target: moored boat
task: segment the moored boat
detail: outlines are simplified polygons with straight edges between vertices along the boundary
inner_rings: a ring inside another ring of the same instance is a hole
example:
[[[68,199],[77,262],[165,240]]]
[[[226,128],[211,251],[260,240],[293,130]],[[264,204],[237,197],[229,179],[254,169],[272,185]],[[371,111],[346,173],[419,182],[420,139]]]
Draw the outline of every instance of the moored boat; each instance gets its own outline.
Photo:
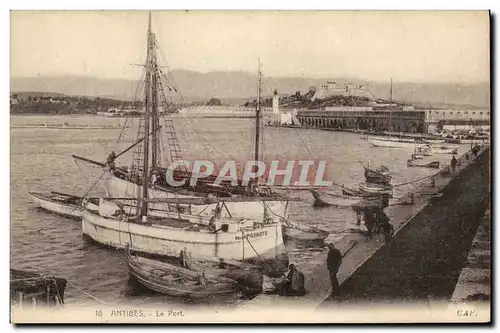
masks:
[[[78,219],[82,217],[82,206],[83,198],[76,196],[69,195],[65,194],[43,193],[35,192],[28,192],[33,201],[41,208],[47,211],[60,215],[67,217]],[[97,204],[97,200],[93,200],[93,204]]]
[[[236,281],[222,276],[216,276],[205,273],[197,272],[160,261],[134,255],[128,255],[128,261],[129,273],[142,285],[151,290],[171,296],[185,298],[193,300],[207,300],[214,298],[228,300],[236,300],[239,296],[240,289]]]
[[[338,208],[342,208],[349,207],[354,204],[364,199],[362,197],[342,195],[330,193],[320,193],[311,189],[310,191],[313,196],[314,200],[314,206],[319,207],[326,207],[333,206]]]
[[[234,186],[232,180],[216,183],[217,178],[213,175],[197,180],[196,184],[190,184],[194,171],[183,164],[178,165],[173,175],[174,181],[188,180],[185,185],[175,185],[167,181],[165,160],[170,165],[184,160],[181,155],[182,149],[177,137],[173,119],[166,108],[170,104],[165,95],[165,90],[179,92],[167,75],[160,68],[169,66],[161,66],[157,63],[159,48],[155,35],[148,25],[147,36],[147,66],[141,82],[144,81],[144,93],[141,99],[144,101],[144,114],[137,132],[137,141],[119,154],[110,153],[105,164],[79,156],[71,155],[75,158],[111,171],[106,180],[107,197],[130,198],[135,198],[143,185],[145,178],[147,188],[142,195],[155,199],[184,199],[204,197],[208,194],[220,197],[229,198],[240,196],[247,200],[240,200],[226,201],[233,217],[260,219],[262,205],[260,196],[273,197],[275,200],[267,200],[267,204],[271,209],[285,218],[278,210],[284,204],[290,201],[286,196],[275,193],[262,193],[258,191],[259,180],[256,176],[252,189],[239,178]],[[261,106],[262,80],[261,66],[259,61],[258,76],[257,106],[255,110],[255,134],[254,161],[261,161],[260,149],[262,138],[260,134],[262,113]],[[115,166],[115,159],[134,148],[133,166]],[[191,210],[192,214],[210,214],[210,211],[201,206],[191,207],[180,202],[173,206],[183,210]],[[151,203],[150,208],[157,209],[164,209],[164,204]],[[221,214],[229,217],[224,209]],[[150,157],[143,151],[150,151]],[[152,181],[154,173],[156,180]],[[142,175],[145,169],[146,176]]]
[[[458,153],[459,147],[457,146],[440,145],[438,146],[433,146],[432,149],[433,153],[438,154],[452,154],[454,155]]]
[[[368,141],[371,144],[376,147],[400,148],[413,148],[416,142],[414,139],[408,138],[396,138],[392,137],[386,138],[378,137],[376,138],[369,138]]]
[[[391,185],[387,185],[370,183],[364,182],[359,185],[359,190],[362,192],[372,194],[385,195],[392,196],[393,192],[393,189]]]
[[[423,139],[424,142],[430,144],[441,144],[446,142],[446,140],[444,139]]]
[[[371,183],[386,184],[390,183],[392,176],[390,176],[388,167],[383,165],[373,169],[366,167],[362,164],[365,170],[365,173],[364,173],[366,181]]]
[[[438,161],[427,162],[423,162],[412,160],[409,159],[407,162],[407,166],[410,167],[418,167],[435,168],[439,168],[440,166],[440,162]]]
[[[284,234],[287,238],[292,239],[304,241],[321,241],[327,238],[329,234],[329,232],[325,230],[306,225],[302,223],[294,222],[288,222],[284,227]]]
[[[181,251],[185,249],[194,255],[199,254],[227,259],[246,260],[261,258],[276,259],[276,257],[283,248],[283,238],[280,218],[265,218],[266,214],[274,216],[262,208],[263,217],[259,220],[217,217],[217,212],[214,213],[209,225],[196,223],[200,217],[190,214],[178,214],[177,218],[158,218],[149,213],[140,212],[134,217],[123,212],[117,216],[114,212],[119,211],[119,208],[111,208],[108,202],[108,208],[97,211],[85,207],[82,218],[82,233],[99,243],[117,248],[125,248],[129,246],[132,251],[164,256],[177,257]]]

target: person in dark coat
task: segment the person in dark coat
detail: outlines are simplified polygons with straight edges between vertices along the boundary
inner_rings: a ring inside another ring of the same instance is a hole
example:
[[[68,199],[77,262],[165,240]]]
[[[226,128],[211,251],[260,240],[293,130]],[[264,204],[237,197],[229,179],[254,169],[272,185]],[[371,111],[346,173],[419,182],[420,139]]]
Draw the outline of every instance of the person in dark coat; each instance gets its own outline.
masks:
[[[364,216],[365,225],[367,229],[367,236],[366,241],[367,241],[372,238],[372,232],[376,225],[376,221],[374,215],[374,214],[371,209],[366,208],[363,212]]]
[[[382,232],[384,236],[384,242],[386,243],[390,243],[392,239],[394,232],[394,228],[390,223],[386,222],[381,226]]]
[[[336,249],[333,243],[328,244],[329,251],[327,257],[327,267],[329,271],[331,286],[332,290],[331,291],[331,296],[337,296],[340,290],[339,281],[338,283],[337,274],[340,266],[342,262],[342,255],[340,251]]]
[[[455,171],[457,164],[457,160],[455,156],[453,156],[451,162],[451,167],[453,172]]]

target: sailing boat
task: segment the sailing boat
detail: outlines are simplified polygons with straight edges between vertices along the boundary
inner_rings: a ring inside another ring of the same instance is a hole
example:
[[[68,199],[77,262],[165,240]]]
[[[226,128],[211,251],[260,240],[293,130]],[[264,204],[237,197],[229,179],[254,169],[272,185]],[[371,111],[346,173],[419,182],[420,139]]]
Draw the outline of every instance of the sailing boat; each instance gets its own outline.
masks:
[[[242,181],[238,179],[238,186],[233,186],[230,181],[224,181],[219,185],[214,184],[216,177],[209,177],[199,180],[197,186],[189,186],[189,180],[192,174],[183,166],[179,166],[174,172],[173,178],[178,181],[184,179],[188,180],[184,186],[173,186],[166,181],[166,168],[160,165],[163,156],[161,149],[164,143],[160,141],[160,130],[164,131],[166,138],[165,144],[170,152],[170,163],[182,161],[181,150],[170,113],[163,112],[164,123],[160,127],[159,112],[159,107],[167,105],[164,86],[164,81],[169,90],[178,91],[172,84],[173,80],[165,75],[157,63],[158,44],[152,31],[148,35],[148,59],[149,64],[144,82],[144,86],[149,88],[146,100],[149,118],[141,119],[136,142],[120,153],[111,157],[110,162],[114,162],[121,155],[135,147],[133,168],[121,167],[113,167],[105,184],[108,197],[135,198],[145,180],[152,179],[154,173],[156,179],[154,183],[148,184],[147,191],[148,198],[163,199],[185,199],[196,198],[201,199],[211,196],[222,198],[241,198],[245,200],[225,200],[226,208],[220,213],[225,217],[234,217],[260,219],[265,209],[262,201],[266,201],[267,207],[277,216],[286,219],[288,212],[288,203],[292,199],[277,193],[271,193],[270,189],[260,192],[257,186],[243,186]],[[161,210],[167,209],[176,212],[188,212],[192,214],[210,216],[215,209],[215,205],[207,205],[191,206],[176,202],[172,205],[157,202],[149,205],[150,209]],[[256,111],[255,138],[255,162],[260,160],[259,146],[262,140],[260,135],[261,125],[261,103],[262,81],[261,67],[259,60],[258,77],[258,93]],[[147,156],[146,152],[150,148],[152,170],[146,170],[145,178],[141,176],[143,161]],[[75,158],[105,168],[109,167],[109,163],[102,163],[78,156],[71,155]]]
[[[163,256],[178,257],[181,251],[188,251],[194,255],[199,254],[227,259],[244,260],[251,262],[266,262],[270,266],[275,264],[279,267],[287,264],[283,242],[282,227],[282,220],[287,213],[288,201],[284,200],[278,202],[284,206],[283,215],[269,214],[269,204],[274,198],[258,197],[205,197],[193,192],[191,195],[176,195],[168,190],[160,191],[151,187],[154,171],[157,166],[157,143],[154,129],[152,144],[148,135],[142,136],[139,149],[141,153],[136,160],[143,163],[135,165],[136,175],[140,182],[133,183],[129,180],[112,177],[133,190],[124,193],[136,200],[136,207],[125,206],[111,198],[101,200],[98,207],[84,204],[82,216],[82,233],[99,243],[117,248],[128,248],[133,252],[139,252]],[[143,133],[150,133],[150,124],[158,128],[157,108],[158,68],[154,51],[155,37],[151,30],[151,14],[150,12],[147,32],[148,48],[145,70],[144,100],[145,106],[144,118],[142,122]],[[254,209],[253,216],[242,218],[246,210]],[[187,213],[180,210],[173,211],[169,208],[185,206]],[[240,209],[239,216],[232,211],[233,207]],[[200,221],[200,215],[211,217]],[[165,213],[160,216],[157,211]]]
[[[386,137],[374,137],[368,138],[368,142],[374,146],[377,147],[403,148],[409,148],[409,147],[413,148],[416,143],[418,143],[416,139],[410,138],[400,138],[392,136]],[[390,90],[389,117],[389,131],[392,131],[392,113],[393,95],[392,79],[391,77]]]

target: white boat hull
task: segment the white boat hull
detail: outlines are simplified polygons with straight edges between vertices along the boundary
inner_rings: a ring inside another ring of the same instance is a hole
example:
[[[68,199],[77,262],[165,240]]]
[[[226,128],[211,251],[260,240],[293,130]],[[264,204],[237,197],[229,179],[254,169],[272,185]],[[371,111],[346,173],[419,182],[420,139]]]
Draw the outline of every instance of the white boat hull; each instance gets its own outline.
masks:
[[[272,212],[268,217],[273,218],[282,217],[288,220],[288,201],[281,200],[267,201],[226,202],[224,203],[228,209],[221,210],[221,217],[234,217],[261,220],[264,213],[264,207],[267,206]],[[137,198],[138,189],[138,185],[111,175],[106,184],[107,193],[109,197],[116,197]],[[179,207],[183,208],[186,212],[190,210],[192,215],[208,216],[212,216],[218,204],[196,205],[176,205],[161,203],[152,203],[148,206],[152,209],[177,211]],[[148,188],[148,195],[150,199],[160,199],[175,198],[179,199],[196,197],[193,195],[188,195],[176,194],[162,190]]]
[[[446,142],[446,140],[444,139],[424,139],[424,143],[425,142],[429,144],[441,144]]]
[[[274,256],[278,255],[278,251],[283,245],[283,236],[280,222],[264,225],[260,228],[248,229],[244,231],[224,232],[220,231],[215,233],[195,231],[189,231],[163,225],[135,223],[116,219],[104,217],[84,209],[82,219],[82,233],[101,244],[117,248],[129,248],[134,251],[165,256],[178,257],[181,251],[187,250],[192,253],[217,257],[225,259],[243,260],[258,257]]]
[[[445,148],[433,147],[432,150],[434,154],[454,154],[458,153],[458,151],[459,147],[453,147]]]
[[[82,218],[82,207],[75,205],[56,202],[50,200],[37,193],[29,193],[33,201],[41,208],[56,214],[74,218]]]
[[[376,147],[402,148],[414,148],[415,146],[415,141],[410,139],[403,139],[405,140],[393,138],[388,139],[376,138],[369,138],[368,141],[371,144]]]

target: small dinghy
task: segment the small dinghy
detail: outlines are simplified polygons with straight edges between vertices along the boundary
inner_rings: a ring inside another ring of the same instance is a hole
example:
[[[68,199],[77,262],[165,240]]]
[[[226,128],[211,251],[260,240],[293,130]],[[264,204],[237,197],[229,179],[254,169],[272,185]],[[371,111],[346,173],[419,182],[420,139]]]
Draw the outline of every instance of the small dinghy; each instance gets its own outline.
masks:
[[[315,201],[313,206],[320,207],[328,207],[333,206],[338,208],[342,208],[349,207],[354,204],[364,199],[362,197],[352,196],[341,195],[329,193],[323,193],[321,194],[313,190],[309,190],[313,196]]]
[[[459,146],[438,146],[437,147],[433,147],[433,153],[438,154],[452,154],[454,155],[458,153]]]
[[[359,190],[364,193],[382,195],[387,195],[392,196],[393,192],[393,189],[391,185],[377,184],[365,182],[366,183],[361,183],[359,186]]]
[[[407,162],[407,166],[410,167],[419,167],[434,168],[438,168],[440,167],[440,163],[439,161],[425,162],[418,161],[409,159]]]
[[[328,237],[329,233],[328,231],[310,226],[301,223],[295,222],[288,222],[288,225],[283,225],[284,230],[284,234],[287,238],[292,239],[304,241],[322,241]]]
[[[130,274],[143,286],[154,291],[171,296],[185,298],[193,300],[208,300],[212,298],[230,300],[236,300],[239,296],[239,287],[236,281],[225,277],[207,274],[180,267],[160,261],[129,254],[128,259],[128,265]]]
[[[369,167],[366,167],[362,164],[365,170],[365,178],[367,182],[381,184],[387,184],[391,181],[392,177],[389,174],[389,169],[388,167],[383,165],[378,167],[374,169],[370,169]]]
[[[441,144],[446,142],[446,140],[444,139],[423,139],[423,141],[429,144]]]
[[[61,193],[57,192],[46,193],[32,192],[28,192],[34,202],[41,208],[47,211],[60,215],[67,217],[78,219],[82,217],[83,208],[82,207],[83,198],[78,196]],[[93,200],[93,204],[98,204],[98,200]]]

